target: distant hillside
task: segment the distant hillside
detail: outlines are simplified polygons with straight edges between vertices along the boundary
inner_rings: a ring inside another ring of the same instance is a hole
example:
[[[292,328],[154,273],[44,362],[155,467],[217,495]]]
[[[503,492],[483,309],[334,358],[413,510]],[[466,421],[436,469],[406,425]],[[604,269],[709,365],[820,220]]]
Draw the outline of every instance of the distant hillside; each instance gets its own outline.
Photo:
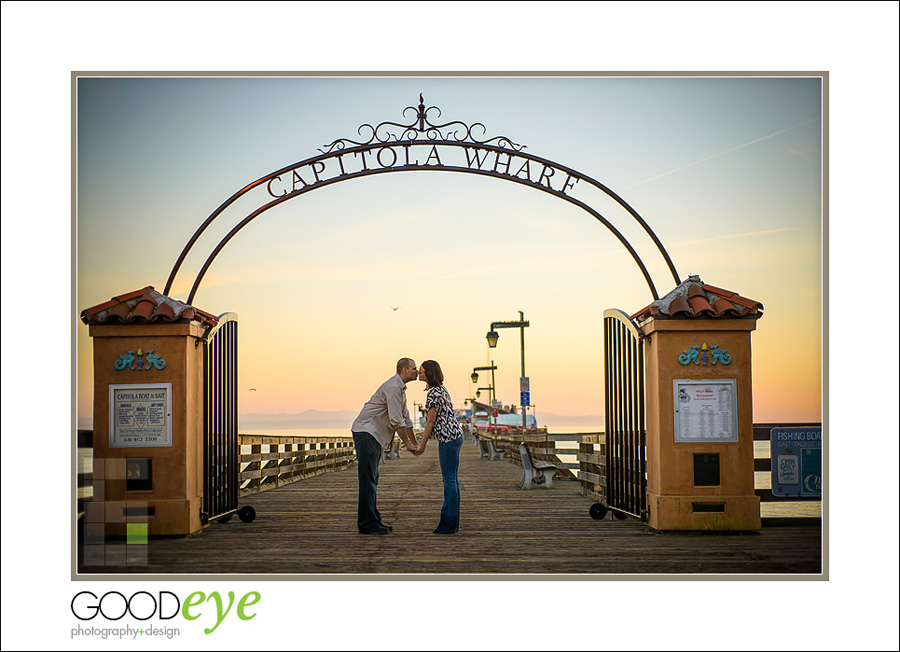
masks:
[[[243,413],[239,415],[239,428],[244,429],[263,429],[267,427],[276,427],[280,429],[305,428],[337,428],[350,425],[357,415],[354,411],[324,411],[312,409],[297,413],[281,413],[277,414],[259,413]]]
[[[551,427],[558,426],[598,426],[602,427],[605,422],[603,415],[560,415],[548,412],[538,411],[537,416],[538,425]]]

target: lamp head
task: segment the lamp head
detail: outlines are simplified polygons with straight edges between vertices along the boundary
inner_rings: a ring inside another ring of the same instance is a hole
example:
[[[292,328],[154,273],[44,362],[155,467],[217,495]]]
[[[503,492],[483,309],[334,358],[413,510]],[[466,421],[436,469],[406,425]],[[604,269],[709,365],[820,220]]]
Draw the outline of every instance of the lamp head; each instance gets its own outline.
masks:
[[[497,332],[493,330],[487,333],[486,338],[488,342],[490,348],[494,348],[496,347],[499,336]]]

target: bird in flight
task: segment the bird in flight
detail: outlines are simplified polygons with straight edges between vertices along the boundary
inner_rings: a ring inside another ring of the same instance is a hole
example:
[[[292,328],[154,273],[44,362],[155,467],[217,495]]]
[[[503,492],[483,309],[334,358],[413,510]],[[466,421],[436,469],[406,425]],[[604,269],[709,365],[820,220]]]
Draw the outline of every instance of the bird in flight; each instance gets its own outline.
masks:
[[[250,388],[249,391],[258,391],[254,388]]]
[[[400,309],[400,307],[391,307],[393,311],[396,311]]]

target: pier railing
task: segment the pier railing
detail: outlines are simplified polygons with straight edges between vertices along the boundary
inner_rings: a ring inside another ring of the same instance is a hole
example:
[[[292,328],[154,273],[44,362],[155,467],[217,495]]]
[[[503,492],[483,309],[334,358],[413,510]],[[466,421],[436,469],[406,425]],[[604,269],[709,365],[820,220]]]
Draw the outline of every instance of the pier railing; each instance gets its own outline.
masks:
[[[240,467],[239,478],[240,496],[262,492],[325,473],[348,468],[355,460],[355,449],[352,437],[282,436],[255,434],[240,434],[238,438],[240,447]],[[92,452],[93,430],[77,430],[77,510],[80,515],[84,510],[84,502],[92,500],[93,467]]]
[[[509,462],[522,466],[518,445],[524,441],[528,450],[541,455],[568,456],[576,455],[575,462],[559,460],[566,469],[558,474],[581,482],[580,490],[583,495],[599,502],[606,502],[606,451],[605,434],[601,432],[558,434],[549,434],[546,429],[531,429],[522,434],[522,430],[511,427],[504,429],[480,429],[475,432],[479,438],[492,440],[496,449],[504,451]],[[769,441],[772,428],[801,427],[820,427],[821,423],[761,423],[753,425],[753,441]],[[773,495],[770,488],[756,488],[755,492],[762,502],[793,502],[820,501],[821,497],[783,497]],[[771,456],[754,458],[754,471],[770,473],[771,469]]]
[[[329,472],[348,468],[355,461],[355,449],[352,437],[321,437],[254,435],[243,434],[239,436],[241,449],[240,496],[264,491]]]
[[[278,436],[258,434],[241,434],[240,439],[240,496],[269,490],[324,473],[348,468],[355,462],[355,448],[351,437]],[[579,481],[582,495],[604,503],[606,499],[605,435],[601,432],[557,434],[548,433],[546,428],[527,429],[523,438],[521,429],[510,428],[502,430],[476,430],[477,437],[493,440],[495,447],[504,451],[510,461],[521,466],[518,444],[524,441],[528,450],[543,456],[554,456],[563,470],[560,475]],[[91,499],[93,478],[91,458],[93,435],[92,430],[79,430],[77,434],[77,502],[78,514],[84,510],[84,502]],[[821,423],[762,423],[753,425],[753,440],[769,441],[771,428],[821,426]],[[755,492],[763,502],[818,501],[819,497],[807,498],[774,496],[769,488],[757,488]],[[755,472],[771,472],[771,457],[757,457],[754,461]]]
[[[76,465],[77,479],[77,511],[79,515],[84,511],[84,503],[93,497],[93,449],[92,445],[93,439],[93,430],[78,429],[76,442],[77,448]]]

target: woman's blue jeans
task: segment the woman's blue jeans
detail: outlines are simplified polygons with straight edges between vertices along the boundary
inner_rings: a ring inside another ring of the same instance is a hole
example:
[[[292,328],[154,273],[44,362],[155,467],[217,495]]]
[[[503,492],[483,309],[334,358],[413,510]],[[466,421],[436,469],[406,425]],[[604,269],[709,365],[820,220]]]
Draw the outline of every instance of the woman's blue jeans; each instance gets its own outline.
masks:
[[[444,500],[441,512],[440,522],[436,529],[440,532],[456,532],[459,526],[460,516],[460,490],[458,478],[459,458],[464,437],[459,437],[449,442],[439,442],[438,450],[444,491]]]

